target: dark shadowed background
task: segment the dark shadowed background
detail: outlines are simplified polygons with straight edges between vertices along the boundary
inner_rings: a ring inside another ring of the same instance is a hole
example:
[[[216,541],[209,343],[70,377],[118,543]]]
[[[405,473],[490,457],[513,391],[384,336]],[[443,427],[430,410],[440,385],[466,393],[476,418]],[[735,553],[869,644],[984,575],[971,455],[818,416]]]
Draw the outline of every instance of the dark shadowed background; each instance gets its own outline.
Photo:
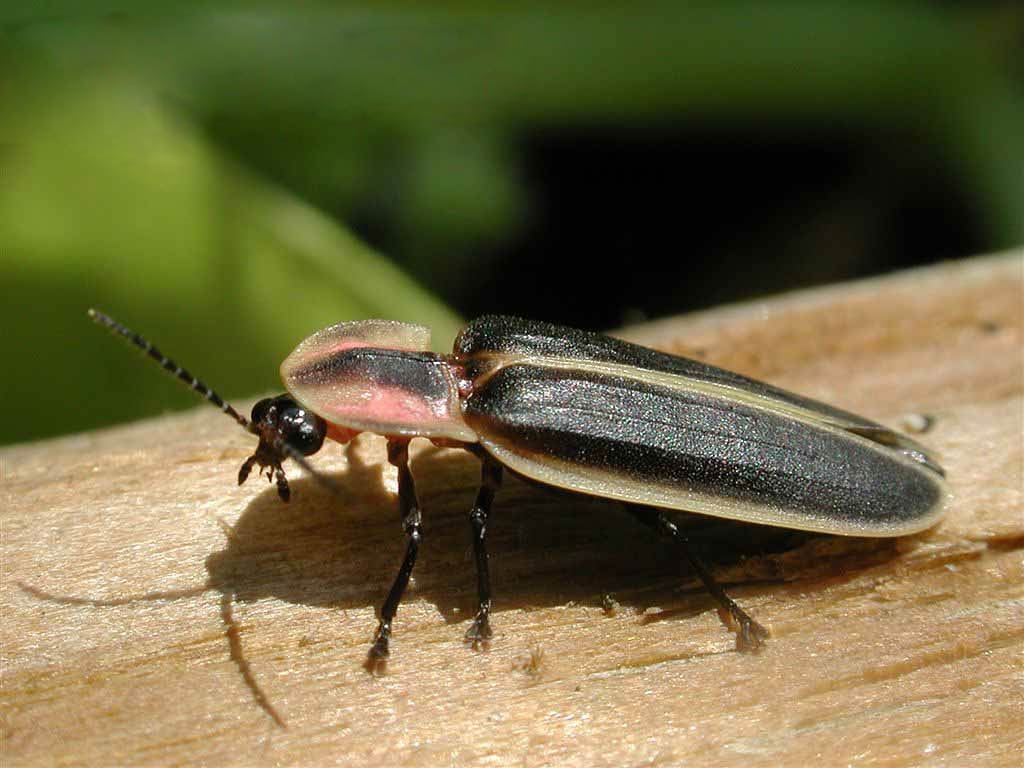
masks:
[[[596,329],[780,291],[999,249],[1024,242],[1024,13],[1019,3],[640,3],[620,4],[335,3],[270,1],[253,3],[65,2],[5,4],[0,14],[0,274],[6,362],[0,400],[0,443],[95,427],[193,403],[190,395],[87,321],[85,308],[100,306],[145,334],[228,397],[278,389],[277,364],[304,335],[337,321],[381,315],[431,325],[438,350],[448,348],[462,318],[500,311]]]

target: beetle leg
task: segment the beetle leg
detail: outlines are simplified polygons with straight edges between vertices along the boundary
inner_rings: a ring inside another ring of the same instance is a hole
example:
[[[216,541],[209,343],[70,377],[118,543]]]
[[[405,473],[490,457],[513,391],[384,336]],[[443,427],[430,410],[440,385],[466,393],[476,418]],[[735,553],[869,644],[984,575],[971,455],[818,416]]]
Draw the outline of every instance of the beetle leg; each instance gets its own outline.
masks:
[[[493,635],[489,622],[491,604],[491,593],[487,552],[486,547],[487,522],[494,497],[502,481],[502,465],[487,456],[483,456],[481,467],[481,484],[476,501],[470,512],[478,587],[478,610],[473,622],[465,634],[465,640],[476,648],[482,643],[486,643]]]
[[[273,468],[274,477],[276,484],[279,497],[286,502],[290,500],[290,488],[286,477],[282,467],[279,464]]]
[[[646,525],[669,537],[682,548],[691,566],[698,576],[706,589],[718,603],[731,617],[737,628],[737,649],[745,651],[757,650],[769,636],[768,630],[746,613],[736,602],[731,599],[717,582],[704,564],[693,552],[686,537],[679,529],[663,512],[654,508],[629,505],[628,509],[636,518]]]
[[[246,459],[239,471],[238,476],[238,485],[242,485],[247,480],[256,461],[256,454]]]
[[[407,538],[407,547],[403,561],[381,610],[381,617],[368,658],[368,664],[371,670],[389,657],[389,642],[391,635],[391,625],[402,597],[408,585],[422,538],[421,513],[408,460],[408,440],[388,440],[388,461],[398,468],[398,484],[399,506],[403,529]]]

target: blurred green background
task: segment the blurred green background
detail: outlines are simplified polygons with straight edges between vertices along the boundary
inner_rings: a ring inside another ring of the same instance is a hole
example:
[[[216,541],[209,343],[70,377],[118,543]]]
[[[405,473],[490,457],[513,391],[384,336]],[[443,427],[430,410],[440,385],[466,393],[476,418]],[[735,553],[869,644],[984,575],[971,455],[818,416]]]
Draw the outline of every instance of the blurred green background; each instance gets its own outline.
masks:
[[[101,307],[141,332],[230,398],[278,389],[277,365],[302,337],[343,319],[384,316],[431,325],[437,349],[447,348],[462,318],[497,310],[598,329],[752,296],[1024,243],[1024,14],[1019,3],[633,3],[627,4],[340,3],[271,1],[242,3],[64,2],[5,4],[0,17],[0,274],[6,360],[0,400],[0,444],[84,429],[194,403],[191,395],[86,320],[86,307]]]

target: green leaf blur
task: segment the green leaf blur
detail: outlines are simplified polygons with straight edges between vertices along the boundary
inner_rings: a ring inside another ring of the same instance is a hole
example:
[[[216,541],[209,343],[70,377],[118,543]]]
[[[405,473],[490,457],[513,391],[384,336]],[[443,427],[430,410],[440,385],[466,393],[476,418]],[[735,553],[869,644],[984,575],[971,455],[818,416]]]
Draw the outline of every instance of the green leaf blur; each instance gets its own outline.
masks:
[[[95,305],[143,333],[229,398],[276,389],[278,361],[307,333],[340,320],[384,316],[430,325],[439,350],[448,347],[460,318],[423,286],[472,289],[474,245],[506,237],[529,217],[530,200],[514,155],[521,131],[565,124],[644,123],[695,116],[720,120],[793,121],[805,116],[900,129],[912,125],[953,158],[996,241],[1024,241],[1024,108],[990,42],[1000,29],[992,18],[945,6],[910,3],[635,4],[267,3],[47,3],[0,10],[0,278],[6,361],[0,400],[0,444],[89,428],[195,402],[191,396],[87,322],[84,310]],[[347,211],[386,211],[408,273],[365,245],[345,225]]]

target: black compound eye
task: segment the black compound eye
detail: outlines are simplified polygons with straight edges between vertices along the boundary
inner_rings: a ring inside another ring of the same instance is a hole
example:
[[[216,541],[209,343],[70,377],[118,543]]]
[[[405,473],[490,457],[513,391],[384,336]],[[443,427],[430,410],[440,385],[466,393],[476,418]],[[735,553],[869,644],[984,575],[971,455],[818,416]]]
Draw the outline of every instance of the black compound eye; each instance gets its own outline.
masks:
[[[250,419],[255,424],[261,424],[267,416],[271,408],[280,398],[264,398],[256,403],[251,410]]]
[[[280,404],[278,412],[278,427],[282,436],[290,446],[306,456],[316,453],[321,447],[326,436],[327,424],[321,417],[291,401],[289,404]]]

